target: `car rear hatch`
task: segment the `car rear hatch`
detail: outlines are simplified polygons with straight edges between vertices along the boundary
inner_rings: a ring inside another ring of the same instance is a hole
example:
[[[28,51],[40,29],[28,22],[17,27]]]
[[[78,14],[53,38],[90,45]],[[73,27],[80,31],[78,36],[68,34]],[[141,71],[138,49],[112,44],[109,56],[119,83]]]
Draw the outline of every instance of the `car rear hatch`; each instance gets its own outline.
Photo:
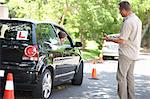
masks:
[[[12,20],[0,20],[0,68],[3,68],[4,64],[6,68],[6,65],[14,66],[18,66],[24,61],[26,61],[23,59],[24,55],[24,51],[27,46],[32,45],[33,45],[32,34],[32,23],[24,21]]]
[[[35,40],[33,36],[33,35],[35,36],[33,29],[34,25],[33,23],[28,21],[12,20],[8,20],[0,19],[0,69],[1,71],[5,71],[4,77],[1,78],[2,86],[3,87],[6,77],[6,76],[8,72],[12,72],[13,74],[15,83],[26,83],[30,81],[31,76],[30,72],[33,67],[34,65],[35,67],[36,63],[35,61],[37,61],[38,55],[37,49],[35,45]]]

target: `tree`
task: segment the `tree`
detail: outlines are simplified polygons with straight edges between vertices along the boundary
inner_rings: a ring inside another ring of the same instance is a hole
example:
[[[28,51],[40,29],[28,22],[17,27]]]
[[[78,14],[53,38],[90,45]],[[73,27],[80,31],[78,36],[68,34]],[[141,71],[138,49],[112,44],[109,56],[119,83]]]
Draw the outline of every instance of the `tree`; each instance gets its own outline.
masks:
[[[0,1],[0,4],[6,4],[10,1],[8,0],[3,0],[5,1]]]
[[[110,33],[117,33],[118,29],[118,24],[120,24],[119,17],[117,13],[114,12],[117,12],[117,5],[113,5],[116,4],[116,0],[104,0],[98,1],[86,0],[81,0],[81,1],[77,3],[79,3],[79,7],[78,22],[79,23],[78,27],[80,34],[81,40],[83,43],[84,47],[86,46],[85,41],[86,40],[92,40],[90,39],[97,41],[100,45],[101,47],[102,43],[101,44],[103,36],[103,35],[105,32],[109,34]],[[115,9],[111,9],[110,6],[114,8]]]
[[[103,41],[103,37],[104,33],[111,34],[120,32],[119,31],[119,29],[122,22],[122,18],[118,11],[118,4],[121,0],[96,0],[98,1],[92,0],[60,0],[11,0],[6,4],[9,6],[10,14],[11,17],[24,18],[26,18],[38,20],[50,20],[50,19],[59,24],[65,26],[65,27],[73,38],[78,40],[80,39],[81,40],[83,44],[83,48],[87,47],[86,46],[86,40],[94,40],[99,44],[100,48],[101,49]],[[146,0],[130,0],[131,4],[133,7],[134,12],[139,16],[143,23],[143,35],[144,39],[150,37],[148,37],[150,22],[148,18],[150,15],[149,10],[150,12],[150,6],[149,8],[150,3]]]

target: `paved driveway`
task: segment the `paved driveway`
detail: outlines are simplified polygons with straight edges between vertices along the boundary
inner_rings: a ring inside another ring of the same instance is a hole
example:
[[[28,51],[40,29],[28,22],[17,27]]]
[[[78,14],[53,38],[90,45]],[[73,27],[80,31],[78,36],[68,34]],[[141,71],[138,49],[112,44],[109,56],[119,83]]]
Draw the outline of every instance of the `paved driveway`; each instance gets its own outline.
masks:
[[[117,83],[116,78],[117,62],[118,64],[117,60],[108,60],[103,63],[104,64],[96,63],[98,64],[93,64],[89,62],[85,63],[84,74],[84,78],[83,85],[79,87],[80,86],[73,86],[69,84],[59,86],[55,88],[52,97],[53,95],[52,99],[60,99],[61,96],[61,99],[117,99]],[[135,83],[136,99],[150,99],[149,96],[150,98],[150,55],[145,54],[147,55],[141,55],[139,60],[136,63],[134,72],[135,76]],[[92,80],[91,77],[91,73],[93,68],[96,68],[98,80]]]
[[[55,87],[54,88],[52,95],[52,99],[117,99],[117,87],[116,76],[117,64],[117,60],[108,60],[103,63],[92,64],[91,62],[86,62],[85,64],[84,73],[84,77],[83,84],[80,86],[76,86],[72,85],[68,82],[65,84]],[[150,98],[150,55],[141,55],[140,60],[136,62],[135,69],[135,83],[136,99],[150,99],[149,96]],[[32,98],[31,97],[31,93],[29,92],[18,92],[16,95],[16,99],[34,99]],[[97,74],[97,78],[99,79],[95,80],[91,79],[91,73],[93,68],[96,68]]]

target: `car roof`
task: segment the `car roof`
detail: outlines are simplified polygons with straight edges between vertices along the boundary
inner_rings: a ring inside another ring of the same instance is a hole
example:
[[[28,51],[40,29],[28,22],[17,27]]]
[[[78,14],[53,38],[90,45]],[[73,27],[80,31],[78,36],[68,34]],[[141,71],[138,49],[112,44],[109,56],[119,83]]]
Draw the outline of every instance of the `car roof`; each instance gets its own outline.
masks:
[[[18,21],[23,21],[32,23],[36,23],[36,21],[29,19],[16,18],[1,18],[0,20],[9,20],[7,21],[11,20]]]
[[[3,19],[5,18],[0,18],[0,20],[6,20],[10,21],[8,20],[20,21],[29,22],[34,24],[47,23],[48,23],[55,26],[60,27],[64,30],[66,29],[62,26],[50,20],[39,21],[30,19],[20,18],[7,18]]]
[[[8,20],[21,21],[29,22],[34,24],[45,23],[49,23],[57,26],[61,26],[56,23],[51,21],[52,20],[39,21],[34,20],[30,19],[18,18],[0,18],[0,20]]]

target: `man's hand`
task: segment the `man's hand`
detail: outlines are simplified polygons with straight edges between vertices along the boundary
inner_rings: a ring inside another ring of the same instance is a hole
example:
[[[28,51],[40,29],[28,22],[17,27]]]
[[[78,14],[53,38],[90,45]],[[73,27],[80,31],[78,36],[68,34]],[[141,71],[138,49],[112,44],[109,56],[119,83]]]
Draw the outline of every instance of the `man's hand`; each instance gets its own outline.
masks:
[[[111,41],[111,39],[108,35],[104,35],[104,38],[103,39],[107,41]]]

